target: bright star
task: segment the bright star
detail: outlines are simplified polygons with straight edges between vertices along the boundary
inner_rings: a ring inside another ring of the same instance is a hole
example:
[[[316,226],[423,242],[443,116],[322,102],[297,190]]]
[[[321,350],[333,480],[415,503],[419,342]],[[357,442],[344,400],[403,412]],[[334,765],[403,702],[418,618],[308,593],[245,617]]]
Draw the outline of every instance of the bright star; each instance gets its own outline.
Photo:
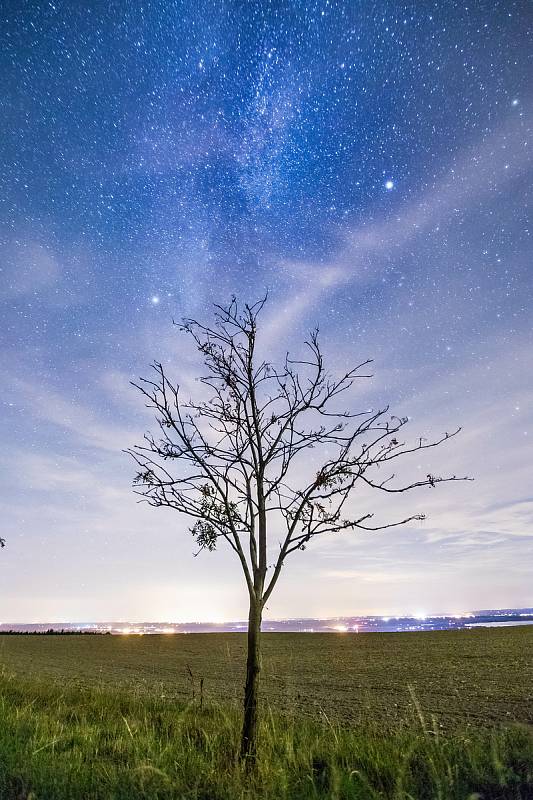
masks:
[[[387,180],[385,184],[385,188],[388,190],[390,190],[394,188],[394,183],[391,179]]]
[[[519,100],[515,98],[515,99],[512,100],[512,106],[517,106],[519,104]]]
[[[151,299],[152,304],[156,305],[160,302],[160,298],[159,297],[154,295]]]

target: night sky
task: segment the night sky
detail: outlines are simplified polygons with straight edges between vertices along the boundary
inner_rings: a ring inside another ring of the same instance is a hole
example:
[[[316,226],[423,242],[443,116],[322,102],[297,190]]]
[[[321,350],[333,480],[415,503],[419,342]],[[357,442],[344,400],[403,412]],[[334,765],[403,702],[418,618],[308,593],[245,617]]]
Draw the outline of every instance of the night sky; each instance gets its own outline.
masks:
[[[268,606],[267,617],[416,613],[533,605],[532,344],[531,130],[533,117],[533,5],[529,2],[295,2],[29,2],[9,0],[1,5],[0,94],[1,494],[0,621],[163,620],[242,620],[248,599],[239,566],[228,551],[195,557],[186,518],[138,504],[129,486],[135,469],[122,449],[140,441],[153,419],[128,381],[146,374],[155,357],[193,394],[199,367],[189,342],[171,324],[184,315],[211,320],[211,303],[236,295],[252,302],[269,289],[261,347],[274,360],[288,348],[298,355],[306,332],[317,324],[332,371],[373,358],[374,379],[358,387],[352,403],[366,409],[389,402],[396,413],[409,414],[411,435],[439,435],[462,424],[462,435],[410,465],[416,470],[473,475],[476,482],[420,490],[384,509],[381,496],[353,498],[382,514],[427,513],[427,521],[380,534],[345,534],[318,541],[291,559]]]

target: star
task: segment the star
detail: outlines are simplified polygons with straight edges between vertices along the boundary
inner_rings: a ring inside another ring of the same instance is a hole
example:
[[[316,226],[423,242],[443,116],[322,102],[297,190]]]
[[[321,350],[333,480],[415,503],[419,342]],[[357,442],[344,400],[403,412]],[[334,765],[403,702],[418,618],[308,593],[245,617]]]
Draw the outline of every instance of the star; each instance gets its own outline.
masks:
[[[388,190],[392,190],[394,187],[394,182],[390,179],[388,179],[385,183],[385,188]]]

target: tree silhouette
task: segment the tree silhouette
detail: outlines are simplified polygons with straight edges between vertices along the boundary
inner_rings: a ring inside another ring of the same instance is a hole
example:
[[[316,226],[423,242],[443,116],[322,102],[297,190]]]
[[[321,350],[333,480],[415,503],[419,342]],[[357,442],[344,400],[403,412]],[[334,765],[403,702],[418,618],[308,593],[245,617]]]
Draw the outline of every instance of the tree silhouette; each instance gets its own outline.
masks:
[[[188,318],[177,327],[191,336],[204,361],[206,372],[200,379],[208,396],[195,401],[182,399],[178,385],[171,381],[160,363],[153,363],[154,379],[134,384],[144,395],[147,407],[155,409],[160,430],[157,435],[145,434],[144,443],[129,450],[139,468],[133,485],[151,506],[167,506],[194,519],[191,530],[200,550],[214,550],[221,540],[234,551],[241,564],[249,595],[247,658],[241,755],[253,763],[256,753],[262,610],[273,591],[286,559],[317,536],[344,531],[376,531],[425,518],[418,513],[386,524],[372,525],[373,513],[356,514],[349,507],[349,496],[357,483],[385,493],[401,493],[447,481],[466,480],[455,476],[443,478],[428,474],[424,480],[397,485],[392,474],[383,476],[383,469],[403,456],[439,445],[458,433],[460,429],[429,442],[420,438],[410,446],[398,438],[408,419],[389,415],[388,408],[355,412],[334,409],[331,405],[359,379],[372,377],[361,371],[371,362],[364,361],[337,378],[326,371],[316,330],[306,342],[307,358],[293,361],[288,354],[279,368],[256,358],[257,321],[267,298],[241,308],[234,297],[227,306],[215,304],[215,320],[212,328]],[[319,469],[308,475],[309,449],[318,447],[323,457]],[[283,530],[282,538],[275,553],[268,539]]]

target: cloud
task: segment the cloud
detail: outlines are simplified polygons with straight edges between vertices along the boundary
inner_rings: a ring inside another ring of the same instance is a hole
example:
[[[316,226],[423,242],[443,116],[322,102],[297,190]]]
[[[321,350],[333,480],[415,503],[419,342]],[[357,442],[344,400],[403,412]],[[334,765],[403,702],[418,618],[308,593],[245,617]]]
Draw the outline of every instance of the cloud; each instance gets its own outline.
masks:
[[[32,316],[39,310],[45,315],[52,309],[59,309],[87,303],[93,294],[95,277],[91,268],[95,256],[84,240],[61,246],[56,242],[52,234],[36,224],[32,229],[23,227],[8,239],[0,244],[0,303],[8,303],[15,308],[20,304],[31,302]]]
[[[389,268],[392,262],[398,263],[409,245],[436,227],[444,229],[454,226],[458,216],[480,206],[482,202],[498,196],[531,168],[531,156],[523,119],[513,118],[488,137],[460,152],[452,159],[438,184],[430,187],[423,193],[403,202],[391,212],[381,215],[370,214],[348,229],[330,258],[323,261],[282,260],[276,267],[286,284],[266,326],[265,339],[269,345],[276,341],[276,335],[283,336],[329,295],[347,286],[371,285],[380,279],[384,270]]]
[[[374,571],[370,569],[361,569],[357,570],[347,569],[332,569],[323,571],[322,577],[329,580],[340,580],[359,581],[364,583],[377,584],[406,583],[410,583],[418,578],[417,572],[407,572],[403,570],[394,571],[390,570]]]
[[[106,421],[101,418],[101,413],[81,403],[74,402],[69,395],[47,387],[40,383],[34,383],[21,378],[13,378],[6,376],[6,383],[9,387],[8,396],[14,411],[24,415],[30,414],[34,419],[47,422],[69,433],[82,444],[102,450],[116,453],[129,446],[134,436],[138,435],[138,428],[123,426],[114,421]]]
[[[48,290],[56,285],[60,280],[62,273],[58,258],[51,249],[36,241],[22,239],[10,240],[0,248],[0,299],[8,300],[29,294]]]

